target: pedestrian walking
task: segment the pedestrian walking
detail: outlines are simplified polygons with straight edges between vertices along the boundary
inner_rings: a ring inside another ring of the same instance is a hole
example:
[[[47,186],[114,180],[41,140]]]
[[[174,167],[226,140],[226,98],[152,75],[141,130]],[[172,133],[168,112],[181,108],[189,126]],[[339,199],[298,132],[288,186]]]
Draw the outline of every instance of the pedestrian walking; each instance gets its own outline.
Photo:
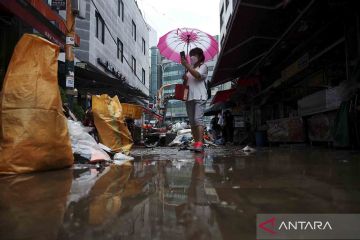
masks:
[[[206,103],[208,96],[206,85],[207,78],[208,72],[208,68],[206,64],[204,64],[205,57],[202,48],[194,48],[190,50],[190,63],[187,62],[186,58],[181,58],[181,64],[186,68],[186,72],[183,77],[183,79],[186,83],[189,88],[188,98],[186,102],[186,107],[191,127],[193,137],[195,141],[194,145],[191,149],[195,151],[202,151],[203,149],[204,122],[203,120]]]

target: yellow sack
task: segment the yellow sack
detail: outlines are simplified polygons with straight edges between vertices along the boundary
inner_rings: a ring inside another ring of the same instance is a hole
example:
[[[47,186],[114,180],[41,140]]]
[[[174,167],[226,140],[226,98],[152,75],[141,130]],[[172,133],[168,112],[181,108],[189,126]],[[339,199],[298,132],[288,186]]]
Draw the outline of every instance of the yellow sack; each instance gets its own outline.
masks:
[[[69,138],[66,119],[62,111],[62,104],[59,91],[57,74],[58,70],[58,61],[59,48],[58,46],[40,37],[33,35],[25,34],[18,43],[15,49],[4,80],[1,98],[0,115],[0,174],[7,174],[26,173],[30,172],[62,168],[73,165],[73,158],[70,139]]]
[[[133,144],[133,141],[130,132],[125,123],[120,102],[117,96],[112,98],[107,95],[108,94],[104,94],[100,96],[92,96],[92,109],[94,118],[94,122],[99,135],[100,140],[103,144],[107,146],[116,152],[123,152],[129,154],[131,148]]]

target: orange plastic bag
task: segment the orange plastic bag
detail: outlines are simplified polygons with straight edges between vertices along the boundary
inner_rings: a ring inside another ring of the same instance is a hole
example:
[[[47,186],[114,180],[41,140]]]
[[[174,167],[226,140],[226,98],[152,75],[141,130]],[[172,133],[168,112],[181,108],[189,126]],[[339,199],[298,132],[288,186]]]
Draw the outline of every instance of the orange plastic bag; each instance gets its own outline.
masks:
[[[122,113],[122,108],[119,100],[117,96],[112,98],[107,95],[108,94],[104,94],[100,96],[92,96],[92,113],[93,111],[95,125],[98,132],[101,143],[107,146],[116,152],[123,152],[127,154],[130,152],[133,142],[130,132],[126,125],[124,121],[124,117]]]
[[[66,119],[62,111],[62,104],[59,91],[57,74],[58,70],[58,62],[59,47],[56,45],[42,38],[35,35],[25,34],[18,43],[15,49],[4,80],[1,98],[0,115],[0,174],[7,174],[26,173],[30,172],[62,168],[73,165],[73,156],[68,131]]]

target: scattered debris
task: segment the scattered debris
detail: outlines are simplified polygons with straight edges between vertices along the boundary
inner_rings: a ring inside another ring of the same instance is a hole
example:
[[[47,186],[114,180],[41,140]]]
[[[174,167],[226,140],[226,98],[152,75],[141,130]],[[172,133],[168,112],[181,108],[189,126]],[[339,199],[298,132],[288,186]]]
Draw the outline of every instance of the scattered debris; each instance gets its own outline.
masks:
[[[253,148],[247,145],[247,146],[242,149],[241,151],[251,153],[256,152],[256,149]]]
[[[229,204],[225,201],[221,201],[221,205],[223,206],[227,206]]]
[[[114,161],[119,160],[123,160],[130,161],[134,160],[134,157],[128,156],[122,153],[116,153],[114,156]]]
[[[88,132],[86,128],[79,122],[71,121],[73,120],[68,120],[68,125],[69,133],[71,141],[72,149],[73,153],[79,155],[79,161],[82,162],[86,160],[95,162],[100,161],[107,161],[111,160],[110,156],[103,150],[104,146],[106,149],[107,147],[103,145],[99,145],[95,140]]]

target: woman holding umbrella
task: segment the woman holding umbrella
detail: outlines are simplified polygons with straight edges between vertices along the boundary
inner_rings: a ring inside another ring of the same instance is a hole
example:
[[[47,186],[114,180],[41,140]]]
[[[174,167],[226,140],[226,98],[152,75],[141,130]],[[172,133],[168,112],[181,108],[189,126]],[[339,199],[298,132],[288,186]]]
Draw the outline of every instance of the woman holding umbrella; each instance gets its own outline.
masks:
[[[214,37],[204,32],[194,28],[179,28],[171,31],[166,34],[159,39],[158,47],[161,54],[166,58],[172,61],[181,63],[186,69],[186,73],[183,78],[184,82],[189,88],[188,98],[186,102],[186,106],[189,119],[191,126],[193,136],[195,140],[194,146],[192,149],[196,151],[203,151],[203,144],[204,124],[203,119],[206,101],[208,99],[207,88],[207,82],[208,69],[204,62],[213,59],[218,52],[218,42]],[[188,49],[192,49],[186,57],[180,57],[182,52],[185,56],[185,49],[188,54]]]
[[[191,49],[189,53],[190,57],[190,64],[186,59],[182,57],[181,64],[185,67],[186,71],[183,77],[183,79],[189,87],[188,98],[186,102],[186,108],[190,123],[193,137],[195,141],[193,146],[191,149],[195,151],[203,151],[204,120],[203,120],[206,103],[208,96],[206,84],[208,72],[208,67],[204,64],[205,58],[203,51],[201,48],[196,47],[196,48]]]

